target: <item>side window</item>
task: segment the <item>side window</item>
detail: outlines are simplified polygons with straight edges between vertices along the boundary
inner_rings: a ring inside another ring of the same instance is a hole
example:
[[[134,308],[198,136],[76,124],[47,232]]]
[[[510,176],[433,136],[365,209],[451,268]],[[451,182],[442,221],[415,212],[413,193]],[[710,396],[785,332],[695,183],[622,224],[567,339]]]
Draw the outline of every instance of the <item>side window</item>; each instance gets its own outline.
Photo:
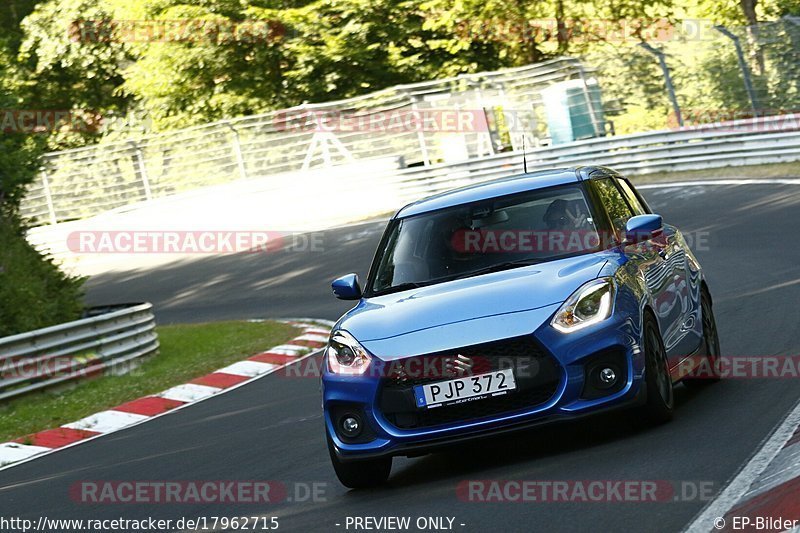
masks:
[[[610,218],[618,237],[624,234],[626,223],[629,218],[633,216],[633,212],[620,191],[611,178],[602,178],[604,179],[594,180],[595,188]]]
[[[629,183],[625,180],[621,179],[617,179],[617,183],[622,191],[624,196],[636,215],[646,214],[647,212]]]

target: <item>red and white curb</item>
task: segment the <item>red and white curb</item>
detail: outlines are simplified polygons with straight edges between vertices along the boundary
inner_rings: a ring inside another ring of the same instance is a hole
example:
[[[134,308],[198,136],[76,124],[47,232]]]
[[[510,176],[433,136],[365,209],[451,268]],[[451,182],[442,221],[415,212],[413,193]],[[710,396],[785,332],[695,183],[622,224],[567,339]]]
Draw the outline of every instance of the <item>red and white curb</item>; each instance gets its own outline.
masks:
[[[688,532],[730,531],[741,530],[745,531],[766,530],[771,531],[800,530],[796,524],[800,524],[800,402],[764,443],[760,449],[714,501],[709,504],[687,528]],[[759,518],[763,525],[758,528]]]
[[[32,434],[0,445],[0,469],[11,467],[21,462],[37,458],[45,454],[132,426],[231,390],[275,371],[311,355],[326,344],[333,322],[316,319],[290,319],[278,321],[302,328],[301,335],[284,344],[277,346],[184,384],[173,387],[160,393],[140,398],[56,428]]]

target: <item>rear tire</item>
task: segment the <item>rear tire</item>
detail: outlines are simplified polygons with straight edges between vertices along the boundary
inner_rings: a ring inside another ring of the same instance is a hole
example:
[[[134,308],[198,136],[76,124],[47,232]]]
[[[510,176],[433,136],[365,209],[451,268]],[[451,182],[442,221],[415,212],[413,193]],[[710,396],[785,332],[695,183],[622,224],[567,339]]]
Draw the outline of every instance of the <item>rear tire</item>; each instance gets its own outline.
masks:
[[[664,344],[654,318],[649,313],[645,315],[643,331],[645,362],[645,374],[646,404],[640,408],[639,414],[642,420],[648,424],[661,424],[669,421],[673,418],[674,408],[674,396],[673,385],[669,370]]]
[[[699,366],[700,377],[694,378],[688,377],[681,381],[688,387],[699,387],[720,381],[720,370],[719,365],[720,349],[720,345],[718,333],[712,307],[710,295],[704,287],[701,291],[701,309],[703,332],[703,338],[705,353],[705,361]]]
[[[346,461],[341,461],[334,451],[334,446],[330,437],[326,434],[329,453],[333,467],[338,478],[341,483],[348,488],[357,489],[376,487],[386,482],[391,472],[392,458],[386,457],[375,459]]]

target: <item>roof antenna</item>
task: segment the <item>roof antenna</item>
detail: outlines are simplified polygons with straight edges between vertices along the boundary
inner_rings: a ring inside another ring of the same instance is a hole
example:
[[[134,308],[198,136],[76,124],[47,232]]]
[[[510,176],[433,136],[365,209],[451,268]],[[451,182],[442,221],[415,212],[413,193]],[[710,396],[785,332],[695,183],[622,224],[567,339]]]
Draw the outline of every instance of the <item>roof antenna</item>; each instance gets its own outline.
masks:
[[[526,155],[525,138],[525,134],[523,131],[522,138],[523,162],[523,166],[524,172],[526,174],[528,173],[527,166]]]

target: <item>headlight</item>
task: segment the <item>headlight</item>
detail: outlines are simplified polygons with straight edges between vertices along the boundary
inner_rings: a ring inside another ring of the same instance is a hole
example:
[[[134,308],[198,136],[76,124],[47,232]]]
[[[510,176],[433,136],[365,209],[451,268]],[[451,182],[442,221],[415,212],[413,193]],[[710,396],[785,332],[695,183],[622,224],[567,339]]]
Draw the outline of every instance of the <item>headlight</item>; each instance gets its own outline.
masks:
[[[367,369],[372,358],[368,353],[350,334],[345,331],[337,331],[331,337],[327,351],[328,364],[331,371],[336,374],[357,375],[363,374]]]
[[[552,320],[551,325],[556,329],[564,333],[573,332],[597,323],[608,318],[612,312],[615,288],[612,278],[601,278],[586,283],[571,295],[560,308]]]

